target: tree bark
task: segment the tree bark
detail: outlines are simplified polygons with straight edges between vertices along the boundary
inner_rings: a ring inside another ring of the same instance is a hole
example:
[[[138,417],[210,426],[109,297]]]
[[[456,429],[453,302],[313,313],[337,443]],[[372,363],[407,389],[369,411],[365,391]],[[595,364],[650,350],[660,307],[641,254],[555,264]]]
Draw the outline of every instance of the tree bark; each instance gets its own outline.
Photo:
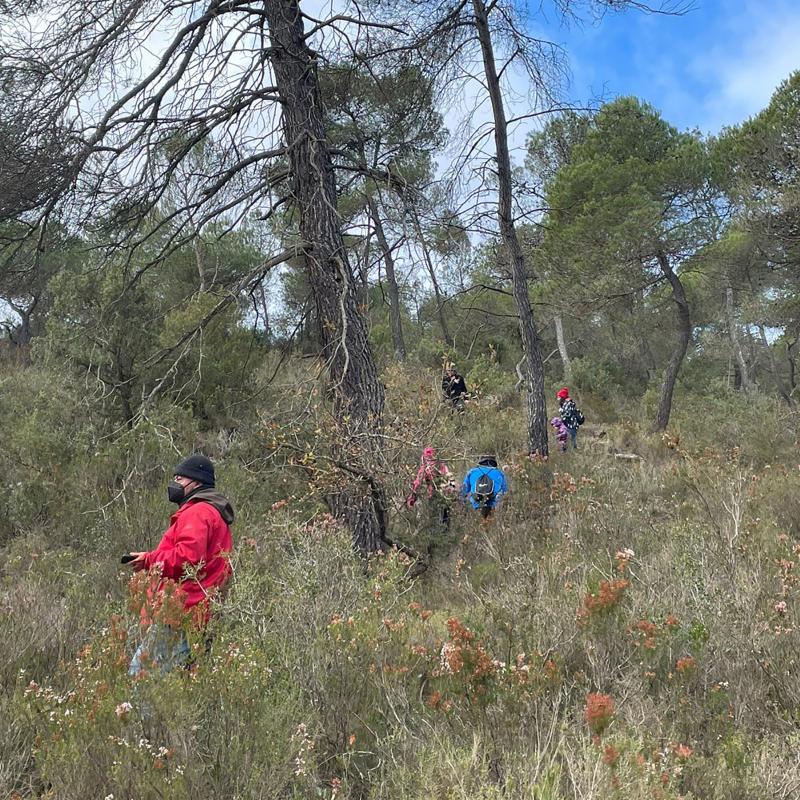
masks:
[[[555,327],[557,344],[563,367],[563,376],[566,383],[571,383],[572,377],[571,362],[568,353],[564,335],[562,319],[560,315],[555,315],[554,322]]]
[[[664,375],[661,396],[654,431],[665,431],[669,421],[675,384],[691,339],[691,321],[689,305],[680,279],[671,266],[667,257],[662,251],[656,255],[662,272],[671,286],[673,298],[676,306],[676,323],[678,339]]]
[[[744,354],[739,341],[738,334],[738,326],[736,320],[734,304],[734,295],[732,286],[728,285],[726,289],[726,312],[729,335],[731,346],[738,370],[741,389],[746,392],[751,391],[752,387]]]
[[[406,349],[403,335],[400,296],[399,289],[396,278],[394,259],[386,237],[378,206],[374,199],[369,195],[367,202],[370,214],[372,218],[377,242],[381,250],[386,270],[387,284],[389,303],[389,315],[393,346],[396,361],[403,362],[406,358]]]
[[[308,248],[305,259],[315,306],[316,317],[336,418],[341,426],[342,460],[358,471],[358,480],[327,500],[334,515],[349,526],[356,548],[365,554],[382,548],[386,529],[386,494],[375,478],[374,466],[379,460],[384,394],[357,301],[357,290],[343,241],[334,174],[326,139],[315,56],[308,46],[298,0],[264,0],[262,7],[268,24],[271,47],[267,54],[273,67],[275,82],[282,104],[282,125],[288,152],[294,203],[299,213],[300,236]]]
[[[409,209],[417,237],[423,252],[423,256],[433,287],[438,319],[444,341],[449,347],[453,347],[454,341],[450,333],[444,309],[444,304],[441,291],[429,249],[423,233],[416,208],[410,206]]]
[[[481,48],[487,89],[490,97],[493,115],[498,179],[498,217],[500,233],[508,254],[511,267],[513,295],[517,306],[527,382],[526,390],[528,451],[544,456],[548,455],[548,438],[543,367],[540,342],[528,293],[528,276],[524,257],[515,228],[512,205],[512,175],[507,134],[507,123],[499,78],[496,67],[486,4],[481,0],[472,0],[475,22]]]

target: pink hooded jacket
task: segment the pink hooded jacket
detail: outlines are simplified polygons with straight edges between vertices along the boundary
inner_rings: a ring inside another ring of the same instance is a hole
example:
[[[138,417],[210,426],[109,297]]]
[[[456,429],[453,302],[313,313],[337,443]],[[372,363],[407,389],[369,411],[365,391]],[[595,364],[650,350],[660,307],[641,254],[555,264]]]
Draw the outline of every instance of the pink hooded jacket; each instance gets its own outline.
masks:
[[[435,491],[442,489],[442,483],[446,483],[451,477],[451,473],[445,463],[438,459],[435,449],[429,446],[423,449],[419,468],[406,501],[407,508],[412,508],[417,502],[421,490],[425,489],[430,500],[433,496]]]

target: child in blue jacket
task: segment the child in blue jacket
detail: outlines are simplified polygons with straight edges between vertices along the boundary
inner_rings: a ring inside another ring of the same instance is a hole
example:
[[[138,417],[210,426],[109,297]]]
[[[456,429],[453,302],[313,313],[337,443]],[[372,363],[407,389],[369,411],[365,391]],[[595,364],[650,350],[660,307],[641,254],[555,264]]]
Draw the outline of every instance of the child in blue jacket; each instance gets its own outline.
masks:
[[[508,485],[504,473],[498,468],[496,459],[492,456],[484,456],[478,461],[478,466],[474,468],[465,476],[461,490],[461,496],[469,501],[473,509],[481,511],[484,518],[488,517],[497,504],[501,495],[505,494],[508,490]]]

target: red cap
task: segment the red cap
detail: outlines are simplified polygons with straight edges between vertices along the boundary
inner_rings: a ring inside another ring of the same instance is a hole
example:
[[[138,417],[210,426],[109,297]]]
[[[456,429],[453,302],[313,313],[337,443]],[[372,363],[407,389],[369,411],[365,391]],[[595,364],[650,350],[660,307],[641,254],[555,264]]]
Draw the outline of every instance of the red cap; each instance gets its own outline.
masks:
[[[564,387],[557,392],[557,397],[560,398],[564,399],[569,397],[569,390],[565,387]]]

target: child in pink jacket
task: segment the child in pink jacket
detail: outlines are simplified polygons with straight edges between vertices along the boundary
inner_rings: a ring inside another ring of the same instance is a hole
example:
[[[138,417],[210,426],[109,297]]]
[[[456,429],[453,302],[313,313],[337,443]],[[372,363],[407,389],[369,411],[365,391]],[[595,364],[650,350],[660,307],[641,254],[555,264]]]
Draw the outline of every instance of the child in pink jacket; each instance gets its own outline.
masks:
[[[421,527],[420,533],[428,540],[427,548],[429,556],[435,545],[448,529],[450,520],[450,506],[456,490],[453,476],[445,463],[439,459],[434,448],[426,446],[422,453],[417,474],[411,486],[411,490],[406,499],[406,506],[410,509],[415,507],[419,499],[426,498],[427,502],[419,520]]]
[[[549,422],[554,429],[558,446],[559,452],[567,452],[567,444],[569,437],[569,430],[560,417],[556,416]]]
[[[419,498],[420,494],[424,492],[428,499],[433,499],[435,494],[447,494],[449,488],[453,483],[453,478],[446,464],[438,458],[435,449],[431,447],[425,447],[422,452],[418,471],[406,500],[407,508],[413,508]]]

